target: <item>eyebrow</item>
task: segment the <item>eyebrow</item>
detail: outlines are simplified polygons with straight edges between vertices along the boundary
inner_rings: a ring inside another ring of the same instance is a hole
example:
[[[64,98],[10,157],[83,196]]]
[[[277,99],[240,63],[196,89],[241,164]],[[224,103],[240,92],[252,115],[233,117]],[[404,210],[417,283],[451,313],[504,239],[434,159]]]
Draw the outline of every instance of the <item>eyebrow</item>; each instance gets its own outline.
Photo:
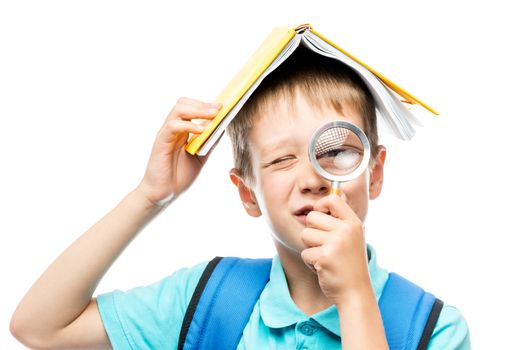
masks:
[[[268,154],[273,152],[278,149],[288,145],[292,144],[292,139],[291,141],[289,137],[285,137],[280,139],[275,142],[273,142],[266,144],[261,147],[261,153],[262,157],[267,156]]]

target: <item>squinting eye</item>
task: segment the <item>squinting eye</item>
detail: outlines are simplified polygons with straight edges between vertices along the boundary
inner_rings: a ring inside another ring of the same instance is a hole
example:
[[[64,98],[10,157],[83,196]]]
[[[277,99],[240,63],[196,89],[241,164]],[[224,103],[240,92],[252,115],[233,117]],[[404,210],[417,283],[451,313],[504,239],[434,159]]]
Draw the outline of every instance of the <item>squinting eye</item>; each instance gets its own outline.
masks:
[[[292,159],[291,157],[285,157],[277,159],[273,161],[268,165],[273,165],[282,163],[288,161]]]

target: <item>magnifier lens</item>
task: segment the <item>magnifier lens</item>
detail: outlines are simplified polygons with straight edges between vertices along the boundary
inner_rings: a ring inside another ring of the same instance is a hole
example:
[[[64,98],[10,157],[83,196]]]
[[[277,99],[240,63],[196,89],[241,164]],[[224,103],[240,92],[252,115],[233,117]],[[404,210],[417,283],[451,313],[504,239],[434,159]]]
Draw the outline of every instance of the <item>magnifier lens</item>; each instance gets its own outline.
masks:
[[[314,147],[314,156],[319,166],[328,173],[335,176],[346,176],[352,174],[360,165],[364,158],[364,151],[365,147],[359,137],[350,129],[342,127],[333,127],[326,130],[319,135]]]

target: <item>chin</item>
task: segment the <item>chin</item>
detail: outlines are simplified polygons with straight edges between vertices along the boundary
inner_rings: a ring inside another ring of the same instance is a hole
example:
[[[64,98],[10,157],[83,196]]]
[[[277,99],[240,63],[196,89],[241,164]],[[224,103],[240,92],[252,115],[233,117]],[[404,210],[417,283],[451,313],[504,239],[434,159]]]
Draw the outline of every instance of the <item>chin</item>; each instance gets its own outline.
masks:
[[[277,251],[279,255],[284,254],[289,255],[289,254],[293,255],[298,256],[300,257],[301,253],[306,247],[300,242],[301,243],[295,242],[287,242],[283,240],[275,234],[273,234],[273,240]]]

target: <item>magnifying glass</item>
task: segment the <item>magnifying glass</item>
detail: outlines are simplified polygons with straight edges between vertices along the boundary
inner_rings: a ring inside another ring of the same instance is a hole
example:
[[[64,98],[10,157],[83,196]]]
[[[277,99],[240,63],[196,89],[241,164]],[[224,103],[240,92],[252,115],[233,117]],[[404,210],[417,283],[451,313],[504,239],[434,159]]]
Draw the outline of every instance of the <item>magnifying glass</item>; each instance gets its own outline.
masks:
[[[338,120],[322,125],[313,135],[309,144],[309,158],[316,171],[324,178],[332,182],[330,193],[334,193],[340,196],[340,183],[352,180],[359,176],[365,170],[368,165],[371,151],[369,142],[364,132],[357,126],[347,121]]]

